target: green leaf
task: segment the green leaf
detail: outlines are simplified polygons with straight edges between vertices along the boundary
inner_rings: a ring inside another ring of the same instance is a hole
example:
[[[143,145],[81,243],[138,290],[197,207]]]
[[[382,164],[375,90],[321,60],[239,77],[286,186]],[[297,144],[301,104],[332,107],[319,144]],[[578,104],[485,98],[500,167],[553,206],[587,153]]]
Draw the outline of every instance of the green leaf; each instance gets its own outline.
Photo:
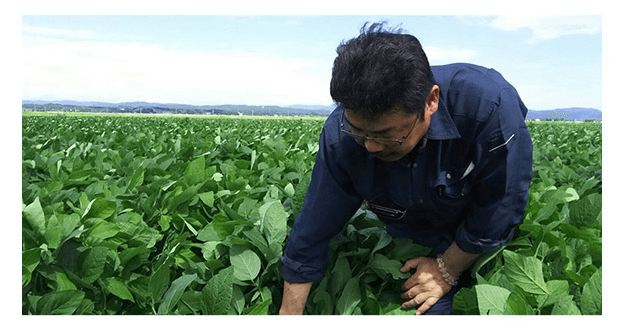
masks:
[[[191,275],[183,275],[175,280],[174,280],[164,296],[163,300],[158,309],[157,314],[173,314],[174,308],[181,298],[186,288],[197,278],[197,274],[195,273]]]
[[[72,290],[66,290],[64,291],[56,291],[45,294],[37,301],[35,313],[42,315],[71,315],[80,305],[85,295],[84,291]]]
[[[582,314],[575,302],[572,295],[563,295],[555,297],[554,305],[552,310],[551,315],[580,315]]]
[[[407,279],[410,277],[410,273],[406,272],[401,272],[402,263],[396,260],[392,260],[381,254],[376,253],[368,266],[375,271],[383,278],[386,274],[390,274],[395,280],[402,279]]]
[[[592,275],[584,286],[581,296],[581,310],[584,315],[602,315],[602,266]]]
[[[332,315],[334,308],[332,297],[330,295],[327,291],[322,289],[319,289],[314,293],[312,301],[314,306],[313,314],[318,315]]]
[[[85,234],[85,238],[92,238],[96,239],[103,240],[113,237],[120,231],[119,227],[116,224],[105,221],[100,221],[91,227]]]
[[[339,256],[335,262],[333,268],[329,277],[329,290],[333,295],[337,295],[345,286],[348,281],[352,279],[352,272],[349,263],[348,259],[344,256]]]
[[[133,173],[131,177],[127,187],[128,191],[134,190],[135,189],[139,186],[143,184],[144,180],[144,176],[145,170],[143,166],[139,166]]]
[[[357,306],[361,301],[361,294],[359,284],[359,278],[357,277],[348,281],[337,302],[336,308],[338,314],[343,315],[351,315],[354,311]]]
[[[49,248],[53,249],[58,248],[61,242],[63,235],[65,231],[64,227],[58,222],[56,215],[51,215],[47,221],[45,232],[45,239],[47,243]]]
[[[205,156],[200,156],[189,163],[184,172],[184,178],[189,186],[201,183],[205,181]]]
[[[82,264],[82,279],[86,284],[91,284],[97,280],[101,275],[103,273],[105,264],[106,264],[108,252],[108,248],[102,246],[98,246],[93,248],[86,251],[84,257]]]
[[[477,302],[477,296],[475,290],[472,288],[461,288],[454,296],[452,307],[453,307],[452,312],[453,314],[468,315],[479,315],[479,310]]]
[[[122,281],[115,277],[111,277],[106,280],[106,287],[110,293],[122,299],[127,300],[134,302],[134,298],[132,294],[129,290],[126,284]]]
[[[271,298],[263,301],[261,303],[257,303],[248,314],[249,315],[267,315],[268,313],[269,307],[272,302]]]
[[[596,224],[599,216],[602,210],[602,194],[593,193],[581,198],[580,200],[573,204],[570,208],[570,220],[572,224],[579,228],[587,227],[591,227]]]
[[[256,278],[261,268],[261,261],[258,255],[256,254],[246,246],[238,245],[233,245],[230,249],[230,262],[234,269],[234,276],[238,279],[243,281],[248,280],[252,280]]]
[[[233,297],[233,267],[228,267],[228,268],[221,270],[207,282],[202,291],[203,305],[203,314],[216,315],[225,315],[229,313]]]
[[[37,196],[34,201],[23,209],[23,213],[25,218],[32,228],[34,232],[41,235],[45,235],[45,216],[40,202]]]
[[[403,309],[400,304],[396,304],[391,307],[384,310],[387,311],[382,315],[415,315],[417,309],[415,308]]]
[[[154,272],[149,281],[148,288],[153,301],[155,303],[159,302],[162,297],[166,291],[169,287],[170,279],[170,264],[167,262],[165,262]]]
[[[56,287],[56,291],[73,290],[77,290],[77,289],[75,285],[61,269],[57,269],[55,272],[55,281],[57,285]]]
[[[204,204],[205,204],[210,207],[213,207],[214,203],[214,193],[213,191],[209,191],[207,192],[206,192],[198,194],[198,196]]]
[[[549,294],[544,281],[542,270],[542,262],[535,257],[528,257],[507,250],[503,250],[503,256],[505,260],[505,268],[508,279],[514,284],[529,293],[538,294]]]
[[[475,286],[475,290],[477,295],[477,300],[480,312],[480,315],[500,315],[504,314],[505,309],[507,300],[511,292],[504,288],[491,285],[481,284]]]
[[[527,301],[517,293],[511,292],[507,298],[503,313],[505,315],[532,315],[534,311]]]
[[[106,219],[110,217],[116,213],[116,201],[102,198],[95,198],[88,204],[82,216],[83,219],[92,218]]]
[[[22,252],[22,287],[26,286],[30,283],[32,274],[38,265],[40,261],[40,257],[41,249],[39,248],[34,248],[29,250]]]
[[[259,208],[259,212],[263,225],[263,232],[267,240],[269,245],[281,245],[287,236],[287,219],[288,215],[285,211],[279,199],[265,204]]]
[[[284,189],[285,194],[290,197],[293,197],[295,193],[295,190],[292,184],[290,183],[288,183]]]

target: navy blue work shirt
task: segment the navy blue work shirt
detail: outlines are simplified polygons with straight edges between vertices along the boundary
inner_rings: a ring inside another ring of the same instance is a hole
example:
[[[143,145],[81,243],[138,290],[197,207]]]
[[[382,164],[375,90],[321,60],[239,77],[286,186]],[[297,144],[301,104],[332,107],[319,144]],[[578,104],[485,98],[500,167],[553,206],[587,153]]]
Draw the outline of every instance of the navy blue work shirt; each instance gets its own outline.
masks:
[[[511,239],[515,228],[521,222],[528,198],[528,191],[532,176],[532,140],[524,120],[528,111],[515,89],[495,70],[469,64],[453,64],[431,67],[436,83],[440,88],[440,99],[437,111],[431,116],[429,130],[412,152],[396,162],[383,162],[372,155],[353,138],[341,132],[340,124],[343,108],[337,107],[327,119],[321,133],[311,181],[301,211],[294,222],[282,260],[282,277],[289,282],[306,282],[320,279],[328,257],[329,243],[365,201],[372,208],[398,209],[398,215],[387,216],[381,211],[374,211],[387,225],[388,232],[395,237],[411,238],[414,242],[432,247],[443,245],[443,250],[453,242],[464,251],[472,253],[485,253],[494,250]]]

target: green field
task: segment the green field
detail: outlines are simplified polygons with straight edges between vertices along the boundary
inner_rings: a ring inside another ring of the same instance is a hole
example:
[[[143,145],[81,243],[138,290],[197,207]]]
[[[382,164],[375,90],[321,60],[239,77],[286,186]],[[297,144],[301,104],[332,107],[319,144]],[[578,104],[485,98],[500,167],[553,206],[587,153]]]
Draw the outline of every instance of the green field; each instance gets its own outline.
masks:
[[[291,226],[302,205],[318,145],[323,119],[223,117],[29,114],[22,115],[22,314],[277,314],[282,291],[280,258]],[[454,299],[454,314],[602,314],[602,270],[602,133],[600,123],[528,123],[534,142],[534,177],[524,220],[515,239],[498,251],[482,256],[461,279],[465,285]],[[403,240],[391,240],[380,221],[367,216],[363,207],[341,231],[345,239],[331,243],[332,252],[323,279],[315,284],[304,312],[311,314],[413,314],[400,309],[399,286],[404,278],[399,269],[403,260],[427,253],[425,248]]]

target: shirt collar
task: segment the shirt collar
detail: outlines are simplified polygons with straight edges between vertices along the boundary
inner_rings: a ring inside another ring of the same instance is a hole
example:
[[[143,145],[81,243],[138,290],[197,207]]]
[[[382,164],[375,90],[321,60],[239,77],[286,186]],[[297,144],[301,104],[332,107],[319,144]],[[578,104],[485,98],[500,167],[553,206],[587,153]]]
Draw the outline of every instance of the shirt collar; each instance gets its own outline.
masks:
[[[447,109],[445,102],[442,97],[439,97],[439,101],[438,108],[434,114],[430,118],[430,124],[427,133],[428,138],[437,140],[454,139],[460,138],[461,136],[452,119]]]

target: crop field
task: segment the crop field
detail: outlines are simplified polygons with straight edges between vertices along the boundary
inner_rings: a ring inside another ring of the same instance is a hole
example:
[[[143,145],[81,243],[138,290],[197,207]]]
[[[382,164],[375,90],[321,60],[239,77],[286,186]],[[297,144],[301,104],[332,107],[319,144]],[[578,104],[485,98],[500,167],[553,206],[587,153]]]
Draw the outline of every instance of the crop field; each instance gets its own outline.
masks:
[[[252,118],[23,114],[22,125],[22,314],[278,314],[283,286],[280,259],[293,221],[302,205],[311,174],[323,120],[302,118]],[[513,240],[497,251],[483,256],[460,278],[464,286],[455,296],[453,314],[516,314],[541,315],[602,313],[602,125],[595,123],[528,122],[534,142],[534,175],[524,220]],[[400,283],[407,277],[398,270],[405,260],[428,253],[426,248],[401,239],[391,239],[381,223],[362,207],[343,229],[341,237],[331,242],[331,253],[324,277],[314,284],[305,309],[306,314],[414,314],[414,310],[401,310]]]

